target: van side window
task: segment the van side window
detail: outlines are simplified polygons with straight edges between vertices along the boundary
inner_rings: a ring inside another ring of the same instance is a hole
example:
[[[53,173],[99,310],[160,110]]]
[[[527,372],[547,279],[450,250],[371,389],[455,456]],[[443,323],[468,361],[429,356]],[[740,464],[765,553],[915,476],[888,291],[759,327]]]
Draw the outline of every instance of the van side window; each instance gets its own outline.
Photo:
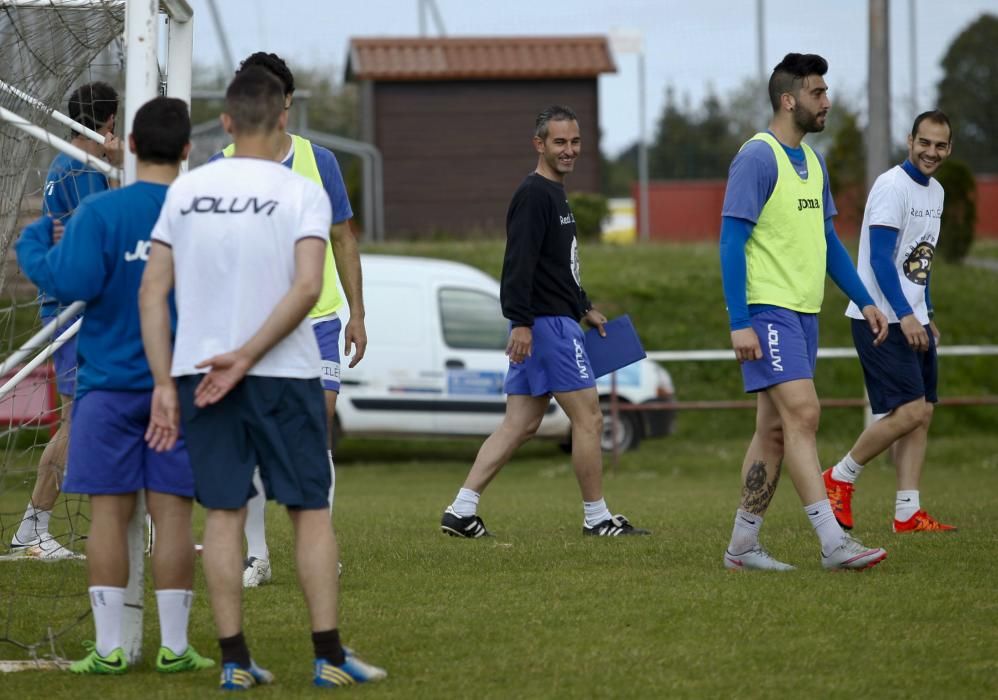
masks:
[[[493,295],[474,290],[455,288],[444,288],[439,291],[441,322],[445,343],[451,348],[462,349],[505,350],[509,331],[508,322],[502,315],[499,299]]]

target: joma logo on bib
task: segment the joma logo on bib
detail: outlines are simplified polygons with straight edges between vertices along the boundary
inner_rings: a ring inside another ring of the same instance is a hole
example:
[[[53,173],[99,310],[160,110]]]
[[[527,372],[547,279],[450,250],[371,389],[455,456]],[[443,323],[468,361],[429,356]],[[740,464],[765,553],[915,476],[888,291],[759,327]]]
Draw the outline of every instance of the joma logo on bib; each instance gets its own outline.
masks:
[[[805,209],[819,209],[821,206],[821,201],[817,198],[798,198],[798,207],[797,211],[801,211]]]
[[[193,198],[188,208],[180,210],[180,214],[185,216],[192,213],[237,214],[249,211],[254,214],[262,213],[269,217],[274,211],[278,205],[278,200],[267,200],[261,201],[254,197],[242,199],[238,197],[227,198],[206,196]]]

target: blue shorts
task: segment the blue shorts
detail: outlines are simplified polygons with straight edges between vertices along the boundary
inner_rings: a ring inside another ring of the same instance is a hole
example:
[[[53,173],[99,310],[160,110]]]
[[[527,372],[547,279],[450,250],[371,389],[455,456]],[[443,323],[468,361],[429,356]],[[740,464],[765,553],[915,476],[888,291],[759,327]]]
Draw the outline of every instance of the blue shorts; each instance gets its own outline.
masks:
[[[340,392],[340,361],[339,340],[342,324],[338,316],[327,320],[321,321],[313,324],[313,329],[318,343],[321,360],[321,376],[322,386],[324,390]]]
[[[872,412],[876,414],[888,413],[901,405],[923,398],[930,403],[937,403],[938,362],[935,342],[929,326],[925,326],[929,341],[929,349],[925,352],[917,352],[909,346],[899,324],[890,324],[887,337],[880,346],[873,347],[874,335],[865,320],[852,319],[852,332],[855,346],[860,360]]]
[[[319,380],[247,376],[218,403],[204,408],[194,407],[194,392],[203,375],[189,375],[176,378],[187,444],[194,470],[196,498],[209,509],[241,509],[256,492],[252,484],[253,471],[258,464],[267,496],[290,508],[307,509],[327,508],[331,478],[328,458],[324,394]]]
[[[760,391],[781,383],[802,379],[813,379],[817,356],[818,342],[818,319],[816,314],[801,313],[783,308],[769,308],[751,316],[751,324],[758,337],[763,357],[759,360],[741,363],[745,392],[750,393]]]
[[[578,323],[569,317],[553,316],[535,317],[532,332],[532,354],[521,363],[509,362],[509,369],[505,379],[504,390],[506,394],[539,396],[575,391],[595,387],[595,376],[585,349],[583,332]]]
[[[62,488],[63,492],[96,495],[127,494],[143,489],[190,498],[194,496],[194,480],[190,462],[182,437],[171,451],[159,453],[148,447],[144,437],[150,417],[151,391],[112,391],[92,390],[74,402],[72,413],[72,427],[68,449],[67,470]]]
[[[77,367],[77,335],[75,335],[52,354],[52,360],[54,367],[57,390],[60,395],[71,397],[75,395]],[[56,339],[80,317],[76,316],[70,319],[57,329],[50,342]],[[46,314],[43,308],[42,320],[47,324],[51,323],[55,316]]]

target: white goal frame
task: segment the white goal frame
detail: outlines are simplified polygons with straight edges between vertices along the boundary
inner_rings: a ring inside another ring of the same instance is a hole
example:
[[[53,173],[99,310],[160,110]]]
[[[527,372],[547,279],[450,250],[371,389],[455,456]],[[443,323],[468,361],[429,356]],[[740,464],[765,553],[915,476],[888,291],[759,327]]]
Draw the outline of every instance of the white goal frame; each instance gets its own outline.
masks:
[[[46,9],[54,7],[84,11],[108,5],[125,7],[125,47],[126,63],[122,141],[126,143],[135,114],[143,104],[161,93],[160,74],[165,74],[165,95],[183,100],[190,106],[193,51],[193,12],[186,0],[0,0],[0,6]],[[144,569],[146,508],[140,493],[135,513],[128,529],[129,579],[125,595],[125,609],[122,624],[123,649],[131,665],[141,660],[144,591]],[[125,185],[136,180],[136,156],[126,148],[122,172],[105,162],[91,157],[62,138],[6,109],[0,108],[1,119],[76,159],[84,161]],[[56,669],[66,668],[63,660],[34,659],[25,661],[0,661],[0,672],[43,668]],[[166,70],[161,72],[159,60],[159,13],[167,15]],[[93,139],[103,141],[99,135],[54,110],[50,114],[53,119]],[[15,353],[18,362],[42,345],[37,334]],[[38,101],[16,88],[0,82],[0,88],[33,105]],[[13,380],[2,388],[8,392],[17,385]],[[64,342],[73,334],[67,330],[58,340]],[[44,350],[33,362],[41,363],[45,358]]]

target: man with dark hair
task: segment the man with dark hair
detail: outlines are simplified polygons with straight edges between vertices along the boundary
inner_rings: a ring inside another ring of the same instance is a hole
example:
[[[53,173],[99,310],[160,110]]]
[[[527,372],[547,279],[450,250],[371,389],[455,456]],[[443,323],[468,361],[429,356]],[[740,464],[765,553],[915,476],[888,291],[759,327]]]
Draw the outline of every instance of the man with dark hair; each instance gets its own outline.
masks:
[[[947,115],[935,109],[917,116],[908,139],[908,159],[879,176],[868,195],[861,232],[858,271],[879,309],[887,316],[890,325],[886,341],[874,349],[857,307],[851,303],[845,314],[851,318],[853,337],[860,358],[872,411],[880,418],[866,428],[846,456],[822,475],[837,520],[845,530],[853,527],[852,500],[855,483],[865,465],[896,443],[897,489],[893,532],[951,531],[957,528],[941,523],[921,509],[919,487],[929,428],[937,395],[937,343],[939,335],[929,294],[931,267],[939,235],[944,199],[943,187],[932,176],[951,153],[952,130]]]
[[[71,558],[76,555],[49,535],[49,521],[59,490],[65,463],[72,412],[72,397],[75,392],[77,341],[74,336],[53,353],[57,390],[61,399],[61,419],[59,427],[46,446],[40,458],[36,480],[28,506],[11,543],[12,552],[43,559]],[[102,144],[73,131],[69,143],[94,157],[107,159],[112,165],[120,166],[123,158],[122,142],[113,134],[119,99],[114,88],[102,81],[81,85],[69,96],[67,112],[72,119],[104,136],[106,141]],[[48,171],[43,192],[43,212],[55,220],[53,240],[57,242],[62,234],[63,226],[86,196],[108,190],[111,184],[102,172],[61,152],[53,160]],[[40,316],[43,322],[51,323],[62,309],[54,298],[43,293],[40,298]],[[55,332],[57,337],[74,322],[75,318],[66,322]]]
[[[239,72],[227,88],[222,124],[235,141],[233,157],[214,161],[179,178],[171,188],[152,235],[153,245],[139,295],[143,337],[155,383],[152,415],[146,437],[157,450],[174,445],[181,415],[193,466],[197,499],[206,508],[203,564],[222,656],[221,688],[238,690],[273,681],[273,675],[253,662],[242,629],[242,535],[248,499],[254,494],[253,471],[258,464],[266,492],[286,507],[294,529],[298,578],[308,607],[314,652],[313,683],[324,688],[379,680],[387,676],[383,670],[367,664],[342,647],[337,622],[337,541],[328,515],[330,476],[326,452],[326,433],[317,341],[306,316],[319,296],[323,282],[323,255],[331,222],[331,205],[322,187],[272,160],[282,143],[287,117],[280,82],[263,68],[252,67]],[[168,298],[175,285],[178,320],[175,346],[171,351]]]
[[[633,527],[623,515],[612,515],[603,499],[601,436],[603,420],[595,387],[595,376],[585,349],[580,319],[604,333],[605,316],[594,308],[581,285],[575,220],[569,207],[563,182],[573,170],[582,145],[578,121],[571,108],[554,104],[536,117],[533,144],[538,155],[536,170],[525,178],[514,194],[507,213],[507,241],[502,271],[500,297],[504,316],[510,321],[511,329],[506,352],[510,362],[504,388],[508,396],[504,418],[498,429],[485,440],[465,481],[452,504],[442,513],[441,528],[446,535],[476,539],[489,534],[477,512],[480,495],[517,449],[535,434],[553,396],[569,417],[572,428],[572,462],[583,499],[584,516],[583,535],[603,536],[648,535],[649,531]]]
[[[169,186],[189,152],[191,124],[185,102],[160,96],[142,106],[136,114],[128,145],[138,158],[136,183],[91,197],[84,201],[70,221],[61,242],[51,247],[53,220],[46,215],[28,227],[17,244],[18,261],[31,280],[62,303],[83,299],[88,305],[79,334],[78,349],[80,367],[76,391],[74,428],[70,441],[64,491],[90,495],[91,530],[87,545],[90,599],[96,628],[96,642],[87,657],[69,666],[77,674],[122,674],[128,668],[122,647],[121,621],[129,572],[127,532],[139,492],[145,492],[147,506],[158,533],[152,561],[162,638],[156,670],[170,672],[202,669],[215,665],[187,644],[187,626],[193,593],[194,555],[191,520],[194,485],[190,463],[182,443],[161,455],[146,447],[144,435],[150,412],[152,377],[143,350],[136,297],[149,249],[149,237]]]
[[[339,339],[342,324],[338,314],[344,303],[337,282],[341,282],[349,305],[350,319],[344,330],[344,347],[348,355],[353,347],[353,356],[349,366],[354,367],[364,356],[367,344],[359,251],[349,224],[353,214],[339,166],[332,152],[302,137],[284,132],[278,159],[283,165],[321,185],[329,197],[333,213],[328,246],[325,253],[323,290],[315,306],[308,315],[319,346],[327,428],[330,440],[328,456],[332,484],[329,499],[332,510],[335,482],[332,448],[336,402],[340,388],[340,362]],[[265,532],[265,496],[258,472],[253,478],[258,492],[248,503],[246,525],[247,554],[243,576],[243,586],[254,587],[271,581],[272,572]],[[295,90],[294,76],[282,58],[273,53],[257,52],[246,58],[240,65],[240,71],[255,67],[265,69],[281,81],[283,88],[284,110],[290,110]],[[234,147],[230,146],[211,160],[232,155]]]
[[[756,429],[742,465],[742,497],[723,564],[730,570],[790,570],[795,568],[771,557],[759,543],[759,530],[780,478],[781,465],[785,457],[795,488],[821,544],[821,561],[825,569],[864,569],[886,558],[885,550],[867,548],[843,532],[836,521],[821,481],[816,439],[820,408],[813,381],[818,341],[818,319],[826,273],[855,302],[870,329],[869,343],[880,343],[887,332],[886,320],[872,301],[835,232],[832,219],[836,212],[823,159],[802,141],[805,135],[823,130],[830,105],[824,78],[828,63],[818,55],[790,53],[774,69],[768,85],[774,112],[768,131],[757,134],[743,146],[731,164],[723,208],[720,252],[724,293],[729,314],[732,344],[741,367],[746,392],[757,394]]]

